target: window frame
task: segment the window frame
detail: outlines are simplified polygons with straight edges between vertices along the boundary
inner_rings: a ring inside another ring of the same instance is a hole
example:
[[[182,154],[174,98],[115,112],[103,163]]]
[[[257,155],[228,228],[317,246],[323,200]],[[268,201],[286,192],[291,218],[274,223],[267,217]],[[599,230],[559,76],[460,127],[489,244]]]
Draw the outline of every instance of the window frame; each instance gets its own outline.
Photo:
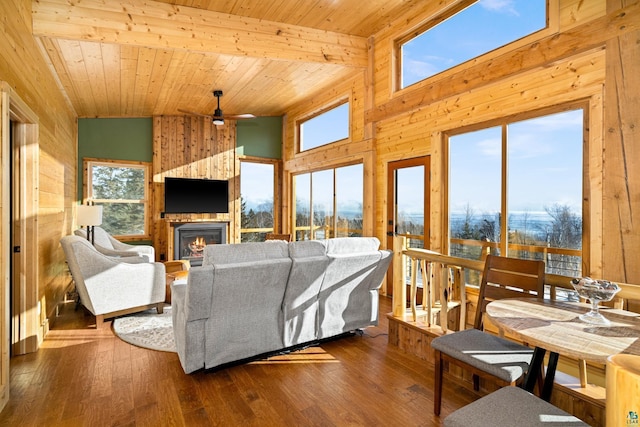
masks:
[[[446,177],[450,175],[449,139],[453,136],[494,127],[505,127],[514,123],[569,111],[581,109],[583,114],[582,171],[582,239],[581,258],[582,272],[590,271],[590,214],[589,194],[591,193],[589,174],[590,167],[589,162],[589,121],[590,109],[588,100],[579,100],[535,110],[528,111],[443,132],[444,154],[444,164],[446,168]],[[443,231],[443,247],[446,253],[450,253],[451,234],[450,213],[450,195],[449,178],[447,178],[442,214],[443,224],[447,224]],[[507,188],[506,176],[501,178],[501,230],[507,230],[508,214],[504,215],[506,207]],[[515,251],[519,249],[510,249],[511,244],[506,233],[501,233],[501,241],[493,244],[507,257],[511,251]],[[501,155],[502,170],[501,174],[506,175],[505,162],[509,151],[505,151],[506,139],[503,132]]]
[[[343,96],[315,111],[296,120],[296,152],[297,154],[309,152],[317,149],[326,148],[327,146],[341,142],[348,142],[351,140],[352,130],[352,105],[351,96]],[[347,137],[329,142],[310,148],[303,149],[302,132],[302,125],[307,122],[321,115],[345,105],[346,103],[348,107]]]
[[[89,158],[83,158],[83,168],[84,172],[83,189],[83,204],[92,203],[102,204],[109,203],[114,203],[112,200],[119,200],[115,203],[141,203],[144,208],[144,234],[119,235],[115,234],[113,236],[122,241],[151,240],[151,213],[153,212],[152,199],[150,198],[151,190],[151,176],[152,166],[151,162],[122,160]],[[93,166],[103,166],[115,168],[141,168],[144,172],[144,199],[98,199],[93,197],[93,193],[92,174]]]
[[[269,164],[273,166],[273,228],[271,232],[276,232],[281,229],[281,205],[282,183],[281,174],[282,164],[282,160],[249,156],[239,156],[240,170],[241,172],[241,163],[250,163]],[[242,217],[241,206],[240,209],[240,240],[242,241],[243,228],[242,227]],[[240,174],[239,194],[242,196],[241,191],[242,175]],[[253,233],[251,232],[243,232],[246,233]],[[266,234],[269,231],[265,231]]]
[[[546,27],[520,38],[491,50],[405,87],[402,87],[402,45],[417,37],[466,8],[471,6],[481,0],[465,0],[438,11],[437,15],[429,17],[421,23],[398,36],[392,42],[392,52],[390,64],[392,72],[392,95],[423,87],[462,71],[473,63],[478,62],[484,62],[501,55],[509,51],[514,50],[555,33],[559,32],[559,0],[546,0],[546,8],[547,14]]]
[[[313,204],[313,173],[328,171],[332,172],[333,185],[332,210],[332,221],[330,229],[333,234],[329,237],[334,237],[338,229],[337,195],[336,180],[336,171],[341,168],[358,165],[362,166],[362,215],[364,220],[365,206],[365,190],[366,186],[365,175],[365,164],[364,160],[350,162],[337,164],[335,165],[297,172],[291,175],[291,216],[292,240],[297,242],[298,231],[304,231],[298,229],[296,218],[297,216],[297,201],[296,197],[297,193],[297,188],[296,177],[304,175],[309,175],[309,194],[310,198],[309,203],[309,224],[308,229],[309,240],[316,240],[313,220],[314,216]],[[360,236],[364,235],[364,222],[363,227],[360,231]]]

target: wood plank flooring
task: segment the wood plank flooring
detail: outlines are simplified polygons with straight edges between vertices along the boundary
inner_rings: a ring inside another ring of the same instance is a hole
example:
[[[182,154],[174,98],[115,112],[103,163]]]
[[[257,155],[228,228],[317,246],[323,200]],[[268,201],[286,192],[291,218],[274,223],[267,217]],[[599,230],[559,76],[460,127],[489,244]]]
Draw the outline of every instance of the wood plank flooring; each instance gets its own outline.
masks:
[[[366,329],[363,335],[353,335],[285,355],[215,371],[200,371],[190,375],[184,374],[176,354],[137,348],[118,339],[110,328],[94,329],[94,318],[79,310],[75,311],[73,303],[66,303],[38,353],[11,358],[10,401],[0,415],[1,426],[268,426],[437,426],[447,414],[479,397],[471,391],[446,381],[441,419],[433,415],[433,366],[388,344],[386,313],[391,311],[391,300],[381,296],[380,325]]]

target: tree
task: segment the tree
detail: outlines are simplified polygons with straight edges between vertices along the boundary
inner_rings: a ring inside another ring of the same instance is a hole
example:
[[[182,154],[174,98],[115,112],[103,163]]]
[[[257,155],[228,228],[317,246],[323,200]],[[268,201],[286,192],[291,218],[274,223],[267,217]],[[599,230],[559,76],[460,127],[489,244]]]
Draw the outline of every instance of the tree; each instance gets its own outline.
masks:
[[[144,204],[140,202],[119,202],[117,201],[129,200],[136,201],[144,199],[145,189],[144,169],[136,168],[101,166],[93,166],[92,171],[92,189],[93,199],[109,200],[114,202],[102,202],[104,211],[102,227],[110,233],[118,235],[135,234],[144,234]]]
[[[545,207],[545,211],[553,219],[547,233],[547,241],[550,247],[554,247],[580,249],[582,242],[582,221],[581,216],[571,211],[570,206],[555,204],[550,207]]]
[[[560,248],[581,249],[582,243],[582,220],[581,216],[571,210],[570,206],[555,204],[549,207],[545,207],[545,210],[552,219],[551,223],[548,227],[546,235],[547,245],[550,247]],[[580,274],[581,270],[581,257],[560,254],[547,257],[547,271],[557,274],[572,275]]]

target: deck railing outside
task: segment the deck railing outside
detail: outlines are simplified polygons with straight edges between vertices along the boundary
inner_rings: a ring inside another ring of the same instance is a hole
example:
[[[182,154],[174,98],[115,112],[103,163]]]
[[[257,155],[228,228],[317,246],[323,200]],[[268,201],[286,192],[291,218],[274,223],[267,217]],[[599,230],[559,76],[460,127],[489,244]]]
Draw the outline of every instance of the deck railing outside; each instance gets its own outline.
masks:
[[[508,244],[509,256],[524,259],[544,260],[546,268],[546,273],[572,278],[581,276],[582,264],[582,251],[577,249],[557,248],[533,245]],[[500,255],[499,243],[469,239],[451,238],[450,243],[450,256],[473,260],[482,260],[488,253]],[[424,248],[424,236],[404,234],[400,236],[408,240],[407,248]],[[473,270],[465,270],[465,279],[469,285],[480,285],[480,274]],[[407,285],[411,279],[411,268],[409,259],[406,259],[407,264],[406,268],[407,274],[405,278]],[[422,287],[421,276],[418,276],[418,286]]]

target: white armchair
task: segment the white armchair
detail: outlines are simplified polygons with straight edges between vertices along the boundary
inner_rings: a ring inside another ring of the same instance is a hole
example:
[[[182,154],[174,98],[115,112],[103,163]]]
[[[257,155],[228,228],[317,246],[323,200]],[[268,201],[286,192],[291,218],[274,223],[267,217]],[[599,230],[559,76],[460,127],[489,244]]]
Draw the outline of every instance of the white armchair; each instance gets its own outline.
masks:
[[[104,319],[135,312],[156,308],[158,313],[162,313],[165,298],[166,280],[164,264],[154,262],[150,263],[143,257],[134,255],[120,258],[111,257],[101,253],[93,247],[89,241],[79,236],[72,235],[64,237],[60,241],[81,302],[96,318],[96,325],[98,329],[103,325]]]
[[[120,242],[108,233],[102,227],[95,226],[93,231],[94,235],[94,245],[98,251],[106,255],[123,257],[134,256],[141,256],[146,257],[148,262],[155,262],[155,252],[153,246],[145,245],[133,245]],[[86,229],[81,228],[74,231],[74,234],[81,237],[87,238],[87,234]]]

